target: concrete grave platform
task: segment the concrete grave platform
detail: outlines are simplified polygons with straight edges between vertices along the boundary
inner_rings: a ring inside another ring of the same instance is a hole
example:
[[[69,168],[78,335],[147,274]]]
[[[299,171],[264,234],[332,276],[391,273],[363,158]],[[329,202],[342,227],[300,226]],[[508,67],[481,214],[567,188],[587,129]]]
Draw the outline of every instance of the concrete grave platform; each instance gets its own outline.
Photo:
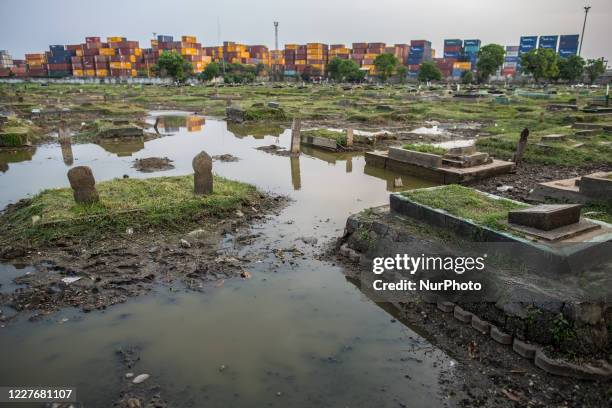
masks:
[[[459,217],[439,208],[433,208],[415,201],[399,193],[392,193],[390,197],[390,208],[392,213],[401,216],[405,216],[433,226],[445,229],[467,239],[479,242],[504,243],[512,245],[497,246],[497,250],[506,251],[508,256],[516,256],[517,251],[521,252],[525,259],[529,258],[535,263],[547,266],[541,270],[545,274],[559,274],[570,273],[576,265],[589,264],[610,256],[610,243],[612,243],[612,225],[599,221],[582,218],[580,222],[547,231],[523,226],[521,230],[517,230],[510,224],[506,230],[496,229],[486,226],[477,224],[472,220]],[[562,224],[575,219],[569,208]],[[478,193],[495,200],[507,200],[500,197],[482,192]],[[427,190],[439,189],[445,186],[427,188]]]
[[[338,146],[336,140],[324,137],[310,136],[301,136],[301,143],[318,147],[331,150],[337,150]]]
[[[442,184],[461,184],[484,179],[498,175],[507,173],[513,170],[514,166],[513,162],[492,159],[491,162],[471,167],[455,167],[442,163],[442,157],[440,156],[423,153],[419,157],[420,164],[411,163],[389,156],[388,152],[381,151],[365,152],[365,159],[367,164],[372,166],[397,172],[401,174],[412,175]],[[415,155],[406,155],[402,152],[395,156],[404,159],[409,156],[416,157]],[[425,157],[425,154],[439,158],[439,163],[438,159]],[[399,150],[409,151],[402,149],[398,149]]]
[[[550,134],[552,135],[547,135],[543,136],[542,135],[541,142],[547,143],[545,142],[551,142],[564,141],[567,137],[566,135],[560,134]]]
[[[599,172],[583,176],[540,183],[533,190],[529,197],[530,200],[541,202],[550,201],[580,203],[584,204],[588,202],[606,200],[612,200],[612,172]]]

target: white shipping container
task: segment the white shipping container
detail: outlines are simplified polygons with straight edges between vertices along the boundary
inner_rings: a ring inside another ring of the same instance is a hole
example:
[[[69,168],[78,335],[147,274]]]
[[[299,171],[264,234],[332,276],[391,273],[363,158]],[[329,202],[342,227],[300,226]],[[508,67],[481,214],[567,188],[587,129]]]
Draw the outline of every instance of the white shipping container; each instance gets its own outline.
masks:
[[[518,56],[518,51],[507,51],[506,54],[506,56]]]
[[[504,68],[515,68],[517,67],[517,63],[515,62],[505,62],[503,65]]]

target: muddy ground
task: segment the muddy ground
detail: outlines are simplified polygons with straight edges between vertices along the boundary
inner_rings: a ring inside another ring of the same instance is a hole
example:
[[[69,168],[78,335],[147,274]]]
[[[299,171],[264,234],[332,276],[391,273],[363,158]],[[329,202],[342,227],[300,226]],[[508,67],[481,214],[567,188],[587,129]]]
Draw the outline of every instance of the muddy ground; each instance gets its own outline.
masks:
[[[135,159],[133,167],[139,171],[147,173],[152,172],[168,170],[174,168],[174,165],[172,164],[172,160],[166,157],[162,158],[156,157],[148,157],[150,158]]]
[[[470,184],[471,187],[494,194],[520,201],[529,202],[529,197],[530,191],[534,189],[538,183],[581,176],[595,172],[606,171],[611,171],[612,167],[603,164],[578,167],[566,167],[551,165],[545,165],[529,163],[522,163],[514,173],[506,174],[483,180]],[[509,190],[506,186],[512,187]]]
[[[279,211],[287,202],[287,198],[260,194],[260,202],[249,208],[245,208],[222,220],[211,220],[198,229],[187,231],[134,231],[129,227],[122,236],[111,236],[99,239],[94,242],[83,242],[77,238],[59,241],[42,247],[7,246],[0,250],[0,260],[22,266],[32,265],[34,271],[16,278],[13,283],[22,286],[11,293],[0,293],[0,305],[7,305],[18,312],[9,317],[0,313],[0,324],[6,325],[20,314],[27,313],[31,321],[39,319],[64,307],[72,306],[87,312],[97,309],[103,309],[149,291],[157,284],[168,284],[178,279],[191,290],[203,290],[206,285],[218,285],[228,278],[250,278],[250,272],[244,268],[251,259],[232,255],[236,252],[219,247],[222,241],[233,241],[238,246],[250,243],[257,236],[252,234],[249,227],[255,222]]]
[[[444,313],[437,309],[436,305],[423,302],[414,302],[399,306],[389,303],[378,303],[379,306],[433,344],[447,353],[458,362],[453,368],[444,370],[439,380],[450,406],[495,408],[502,407],[600,407],[612,406],[612,384],[553,376],[536,367],[533,362],[523,358],[513,352],[511,348],[500,344],[455,319],[452,314]],[[359,266],[349,262],[344,257],[338,256],[335,247],[325,255],[329,260],[344,265],[348,282],[359,285]]]

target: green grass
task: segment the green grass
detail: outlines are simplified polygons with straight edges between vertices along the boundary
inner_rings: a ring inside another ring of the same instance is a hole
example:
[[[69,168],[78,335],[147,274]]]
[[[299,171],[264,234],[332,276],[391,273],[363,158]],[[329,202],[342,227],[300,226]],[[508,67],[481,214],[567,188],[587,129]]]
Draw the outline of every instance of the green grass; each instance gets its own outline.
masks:
[[[427,153],[439,155],[443,155],[446,153],[446,149],[440,147],[427,144],[406,144],[401,147],[404,149],[423,153]]]
[[[216,217],[221,217],[240,208],[244,205],[254,205],[261,197],[254,186],[215,176],[213,194],[206,196],[197,196],[193,194],[193,175],[186,176],[139,179],[117,179],[96,184],[101,202],[92,205],[76,204],[70,188],[44,190],[22,205],[5,212],[0,218],[0,228],[6,232],[0,239],[4,244],[17,241],[37,242],[69,237],[80,239],[92,239],[102,235],[124,233],[127,227],[131,227],[135,230],[145,230],[149,228],[162,228],[172,230],[180,230]],[[41,217],[40,221],[33,225],[32,220],[33,215]]]
[[[476,224],[498,230],[506,230],[508,213],[511,210],[529,207],[528,205],[514,202],[506,199],[494,199],[476,190],[458,185],[449,185],[434,189],[420,189],[400,193],[404,196],[416,202],[430,207],[444,210],[452,215],[471,220]]]
[[[315,129],[313,130],[302,131],[302,135],[307,137],[309,136],[326,138],[334,140],[341,146],[346,146],[347,141],[346,140],[346,134],[343,132],[334,131],[326,129]]]
[[[24,127],[4,127],[0,132],[0,147],[17,147],[27,145],[29,140],[29,129]]]

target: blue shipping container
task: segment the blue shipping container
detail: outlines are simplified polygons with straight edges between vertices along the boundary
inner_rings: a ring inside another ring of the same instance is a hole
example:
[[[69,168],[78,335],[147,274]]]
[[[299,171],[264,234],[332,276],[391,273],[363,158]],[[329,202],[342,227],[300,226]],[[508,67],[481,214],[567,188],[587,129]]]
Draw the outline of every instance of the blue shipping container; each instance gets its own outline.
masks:
[[[457,58],[461,57],[461,53],[457,52],[444,52],[444,58]]]
[[[558,40],[558,36],[540,36],[539,39],[539,48],[550,49],[556,51],[557,49]]]
[[[444,45],[447,46],[461,46],[463,45],[463,41],[460,39],[445,39],[444,41]]]
[[[559,55],[564,58],[567,57],[578,54],[577,53],[577,49],[576,48],[572,49],[559,49]]]
[[[481,44],[481,40],[477,39],[472,39],[470,40],[464,40],[464,46],[467,47],[465,48],[474,46],[479,48]]]
[[[506,62],[516,62],[520,59],[516,56],[506,56],[504,60]]]
[[[173,36],[162,35],[158,35],[157,38],[158,42],[173,42]]]

